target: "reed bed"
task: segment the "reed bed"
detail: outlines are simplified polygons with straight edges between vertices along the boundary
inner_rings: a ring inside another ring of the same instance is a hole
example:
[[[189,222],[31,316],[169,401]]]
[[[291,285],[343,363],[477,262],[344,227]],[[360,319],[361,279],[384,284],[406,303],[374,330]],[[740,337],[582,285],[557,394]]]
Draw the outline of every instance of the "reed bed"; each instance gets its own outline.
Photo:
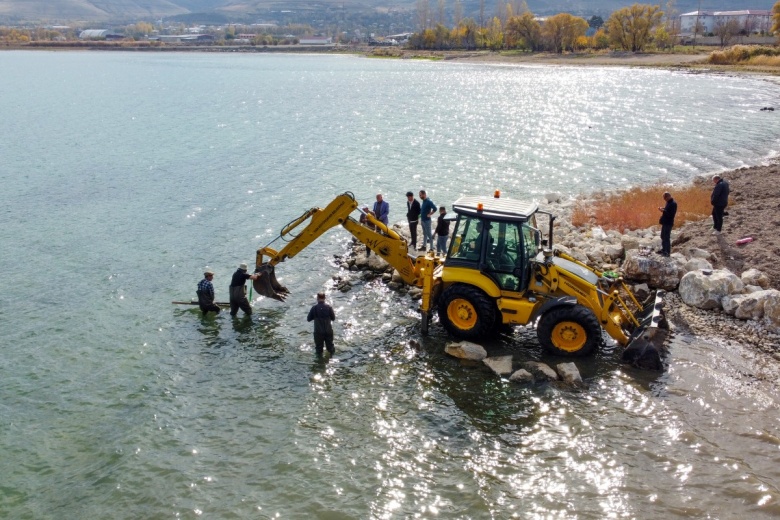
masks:
[[[647,187],[639,187],[606,195],[594,201],[581,201],[575,204],[572,215],[572,223],[576,226],[597,225],[606,230],[613,229],[622,232],[626,230],[646,229],[658,224],[661,213],[658,208],[665,206],[662,193],[669,191],[679,206],[675,220],[675,227],[688,221],[701,220],[711,214],[710,191],[704,187],[692,185],[678,188],[662,185],[655,185]]]

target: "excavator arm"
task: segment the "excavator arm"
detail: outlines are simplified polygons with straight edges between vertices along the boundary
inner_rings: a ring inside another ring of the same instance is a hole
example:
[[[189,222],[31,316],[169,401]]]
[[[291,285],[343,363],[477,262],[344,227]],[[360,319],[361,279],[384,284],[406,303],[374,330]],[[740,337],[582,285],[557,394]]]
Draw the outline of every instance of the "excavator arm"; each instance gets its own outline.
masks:
[[[369,226],[362,224],[349,215],[359,207],[352,193],[346,192],[339,195],[324,208],[311,208],[283,228],[277,238],[267,245],[257,250],[255,273],[260,275],[253,283],[254,289],[258,294],[282,301],[289,292],[275,277],[275,268],[277,264],[295,256],[331,228],[341,225],[359,241],[364,244],[396,269],[406,284],[423,287],[422,276],[432,276],[434,258],[423,257],[413,258],[408,254],[407,243],[401,236],[370,214],[360,210]],[[286,244],[279,251],[270,246],[278,239],[287,240]]]

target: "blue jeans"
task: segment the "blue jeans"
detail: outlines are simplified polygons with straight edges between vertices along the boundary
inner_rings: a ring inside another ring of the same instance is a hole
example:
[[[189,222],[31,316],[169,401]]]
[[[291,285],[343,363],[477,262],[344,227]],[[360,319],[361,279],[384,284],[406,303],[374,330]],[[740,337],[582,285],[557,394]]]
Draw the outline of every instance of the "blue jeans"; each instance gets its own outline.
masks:
[[[437,253],[446,254],[447,252],[447,245],[448,235],[440,236],[442,235],[437,235],[437,248],[436,246]]]
[[[431,227],[432,223],[431,219],[421,219],[421,223],[423,232],[423,240],[422,247],[427,250],[430,250],[434,249],[434,244],[433,240]],[[428,242],[431,246],[427,247]]]

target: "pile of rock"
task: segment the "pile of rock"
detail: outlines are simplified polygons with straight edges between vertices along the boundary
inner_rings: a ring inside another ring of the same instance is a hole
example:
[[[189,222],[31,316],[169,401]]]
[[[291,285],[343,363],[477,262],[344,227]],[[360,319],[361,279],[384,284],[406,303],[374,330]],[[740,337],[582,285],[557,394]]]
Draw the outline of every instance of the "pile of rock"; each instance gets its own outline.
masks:
[[[480,361],[498,375],[502,377],[509,377],[510,381],[525,384],[532,384],[536,382],[560,381],[573,388],[584,388],[584,383],[578,369],[574,363],[570,362],[557,364],[555,371],[547,364],[534,361],[526,361],[519,367],[514,367],[514,358],[510,355],[504,356],[488,357],[486,350],[480,345],[466,341],[447,343],[445,347],[446,353],[456,358],[473,361]]]

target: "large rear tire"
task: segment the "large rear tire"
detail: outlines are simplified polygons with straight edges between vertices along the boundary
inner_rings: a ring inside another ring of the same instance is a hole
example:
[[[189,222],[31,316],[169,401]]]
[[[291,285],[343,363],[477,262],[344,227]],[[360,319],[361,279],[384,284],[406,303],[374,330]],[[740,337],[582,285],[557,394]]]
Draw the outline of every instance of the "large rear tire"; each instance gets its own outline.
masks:
[[[456,284],[447,288],[439,298],[438,311],[440,322],[449,333],[457,338],[471,340],[488,337],[492,334],[495,326],[497,312],[494,302],[482,291],[475,287],[463,284]]]
[[[595,315],[586,307],[579,305],[556,307],[545,313],[541,318],[537,327],[537,335],[540,342],[547,351],[553,354],[565,356],[585,356],[591,354],[602,341],[601,328]]]

